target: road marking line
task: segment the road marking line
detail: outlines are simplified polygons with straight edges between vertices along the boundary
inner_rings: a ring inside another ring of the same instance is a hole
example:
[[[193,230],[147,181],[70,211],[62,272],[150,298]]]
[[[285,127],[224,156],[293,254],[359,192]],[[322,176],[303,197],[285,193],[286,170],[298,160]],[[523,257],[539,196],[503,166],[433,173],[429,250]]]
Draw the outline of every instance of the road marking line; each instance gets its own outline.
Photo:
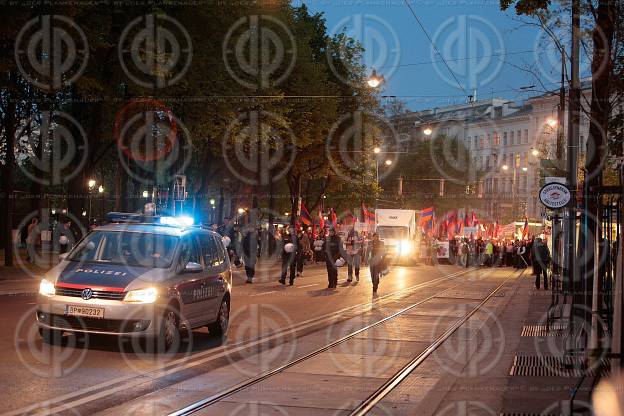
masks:
[[[277,291],[269,291],[267,292],[263,292],[255,294],[249,295],[250,297],[266,295],[274,293],[277,293]]]
[[[300,286],[297,287],[301,288],[305,288],[310,287],[317,286],[319,285],[317,282],[316,284],[312,284]]]

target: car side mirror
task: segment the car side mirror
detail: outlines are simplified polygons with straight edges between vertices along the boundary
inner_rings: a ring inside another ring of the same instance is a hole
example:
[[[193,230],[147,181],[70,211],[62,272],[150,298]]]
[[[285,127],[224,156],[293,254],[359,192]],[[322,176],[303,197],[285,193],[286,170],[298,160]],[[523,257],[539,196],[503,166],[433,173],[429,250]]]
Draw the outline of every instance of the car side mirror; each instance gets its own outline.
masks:
[[[69,255],[69,252],[65,252],[67,253],[63,253],[59,255],[59,261],[63,261],[67,259]]]
[[[202,271],[203,271],[203,269],[202,265],[194,262],[189,262],[185,267],[184,272],[187,273],[198,273]]]

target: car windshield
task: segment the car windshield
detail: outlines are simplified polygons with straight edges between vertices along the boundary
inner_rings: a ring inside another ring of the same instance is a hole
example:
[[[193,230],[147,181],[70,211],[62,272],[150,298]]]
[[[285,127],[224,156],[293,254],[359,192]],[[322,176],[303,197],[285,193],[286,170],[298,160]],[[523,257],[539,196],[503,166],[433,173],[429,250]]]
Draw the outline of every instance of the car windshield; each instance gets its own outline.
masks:
[[[68,260],[73,261],[99,263],[118,264],[136,267],[157,268],[170,268],[179,237],[157,234],[120,231],[93,231],[69,254]]]
[[[377,229],[377,233],[379,234],[380,238],[399,239],[407,239],[407,228],[398,226],[379,226]]]

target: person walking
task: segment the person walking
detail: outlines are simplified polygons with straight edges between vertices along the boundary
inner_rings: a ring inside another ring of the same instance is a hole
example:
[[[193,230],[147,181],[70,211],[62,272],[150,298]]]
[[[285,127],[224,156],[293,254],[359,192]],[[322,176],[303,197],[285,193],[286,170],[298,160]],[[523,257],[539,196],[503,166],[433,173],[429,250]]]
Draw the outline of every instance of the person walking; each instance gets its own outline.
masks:
[[[377,294],[381,274],[386,268],[385,262],[386,252],[384,243],[379,239],[379,235],[377,233],[373,233],[373,238],[371,242],[371,256],[369,260],[371,277],[373,288],[373,294]]]
[[[489,267],[493,267],[494,265],[494,246],[491,240],[488,240],[486,245],[485,248],[485,259],[484,264]]]
[[[355,268],[355,277],[357,282],[359,282],[360,270],[362,254],[362,240],[359,235],[358,232],[353,229],[348,234],[346,247],[348,256],[348,277],[347,282],[353,282],[353,273]]]
[[[336,261],[342,257],[341,250],[342,242],[337,234],[335,229],[333,227],[329,229],[329,234],[325,239],[323,246],[323,251],[325,256],[325,260],[328,277],[328,288],[332,289],[337,287],[338,274]]]
[[[27,257],[26,261],[33,263],[35,262],[35,251],[36,237],[40,234],[39,227],[39,220],[37,217],[33,217],[28,227],[27,232],[26,245],[27,253]]]
[[[297,237],[299,248],[296,259],[297,263],[297,276],[302,276],[304,265],[309,256],[311,259],[311,245],[310,240],[307,234],[302,231],[304,230],[299,230]]]
[[[241,248],[245,271],[247,278],[246,283],[249,284],[253,283],[253,279],[255,275],[255,271],[260,251],[259,250],[259,234],[253,227],[249,226],[242,231],[244,235],[242,241]]]
[[[286,277],[289,272],[289,284],[293,286],[296,274],[297,257],[298,249],[297,239],[295,235],[291,233],[289,228],[285,228],[282,234],[282,270],[279,282],[284,285],[286,284]]]
[[[533,245],[533,265],[536,271],[536,276],[535,285],[536,289],[540,289],[540,280],[542,273],[544,280],[544,289],[548,291],[548,278],[547,271],[551,261],[551,257],[550,252],[546,244],[544,244],[541,238],[536,238],[535,242]]]

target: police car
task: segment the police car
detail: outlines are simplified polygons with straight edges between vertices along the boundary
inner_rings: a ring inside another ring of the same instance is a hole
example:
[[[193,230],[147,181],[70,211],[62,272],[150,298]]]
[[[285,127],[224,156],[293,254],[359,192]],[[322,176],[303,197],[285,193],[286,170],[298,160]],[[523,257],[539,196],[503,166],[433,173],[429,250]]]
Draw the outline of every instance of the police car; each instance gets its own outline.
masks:
[[[108,215],[112,223],[92,230],[68,253],[62,255],[60,263],[45,274],[40,284],[36,316],[40,333],[45,342],[55,342],[66,332],[109,334],[127,337],[147,337],[156,341],[159,349],[168,349],[180,343],[180,334],[206,325],[212,335],[223,336],[228,328],[232,281],[229,259],[221,238],[217,233],[192,225],[183,218],[161,217],[148,217],[138,214],[112,214]]]

